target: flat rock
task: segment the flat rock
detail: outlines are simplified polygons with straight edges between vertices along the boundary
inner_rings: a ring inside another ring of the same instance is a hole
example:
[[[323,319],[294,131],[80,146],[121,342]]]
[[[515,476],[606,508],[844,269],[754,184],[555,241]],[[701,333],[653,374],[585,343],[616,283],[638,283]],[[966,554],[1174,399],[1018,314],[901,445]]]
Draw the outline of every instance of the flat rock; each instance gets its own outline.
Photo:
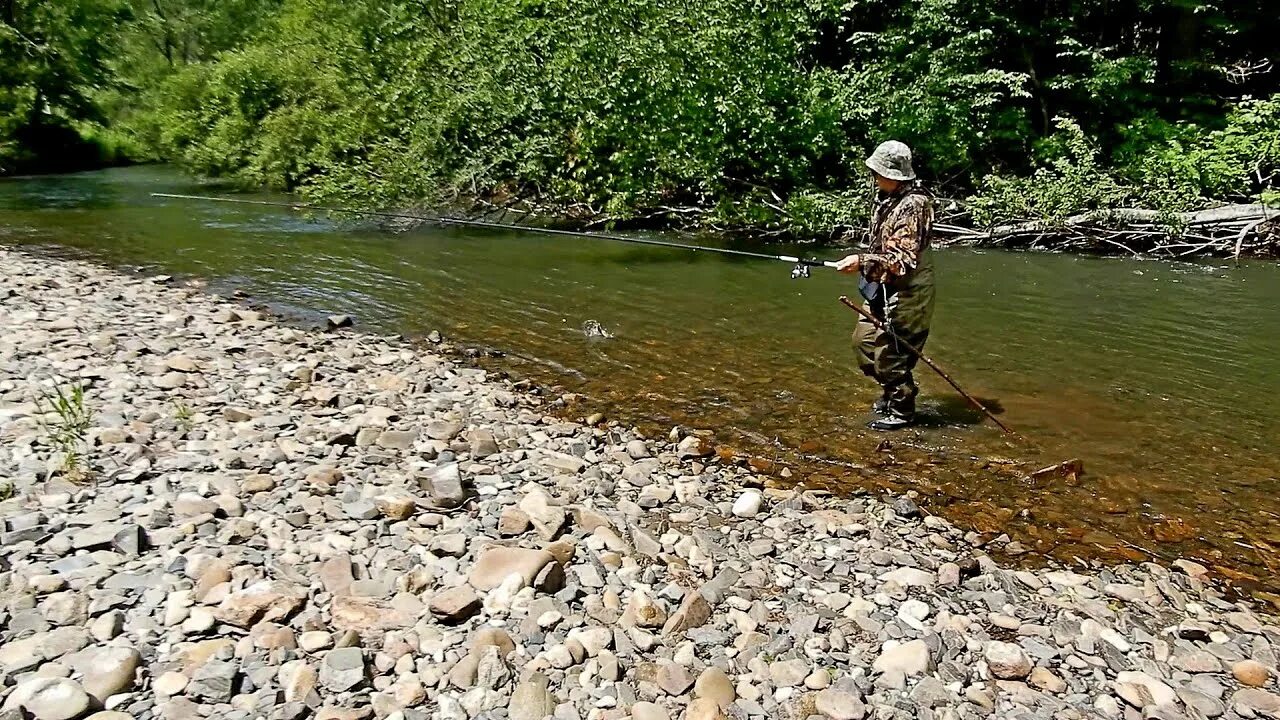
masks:
[[[1137,709],[1141,709],[1153,705],[1158,706],[1173,705],[1177,699],[1175,691],[1162,681],[1142,672],[1127,671],[1118,673],[1116,681],[1116,693],[1126,702]]]
[[[238,663],[218,660],[210,660],[203,663],[194,673],[186,689],[186,694],[193,699],[207,701],[211,703],[222,703],[229,702],[234,693],[235,683],[239,670]]]
[[[681,604],[675,613],[671,614],[662,629],[662,633],[669,636],[673,635],[677,636],[682,635],[689,630],[703,626],[711,618],[712,608],[700,592],[693,591],[686,594]]]
[[[1260,689],[1249,688],[1237,691],[1230,697],[1229,707],[1237,712],[1247,711],[1273,719],[1280,718],[1280,696]]]
[[[7,709],[23,708],[37,720],[71,720],[85,714],[91,705],[92,699],[79,683],[63,678],[34,678],[16,686],[3,706]]]
[[[556,563],[555,557],[546,551],[511,547],[491,546],[483,550],[469,573],[469,584],[477,590],[486,592],[495,589],[510,575],[518,575],[525,586],[533,586],[536,580],[545,568]]]
[[[140,653],[135,648],[114,646],[99,646],[79,652],[75,664],[82,675],[81,685],[99,704],[104,703],[108,697],[124,691],[133,686],[135,678],[135,673],[142,660]]]
[[[832,720],[862,720],[866,714],[866,707],[861,698],[849,692],[833,688],[829,688],[817,693],[815,700],[815,709],[823,715]]]
[[[1009,680],[1017,680],[1025,678],[1031,671],[1033,666],[1031,661],[1021,646],[1015,644],[996,641],[992,641],[987,643],[984,649],[984,658],[993,676],[1000,679]]]
[[[511,696],[508,708],[508,716],[510,720],[544,720],[547,716],[554,715],[558,703],[555,697],[549,690],[549,681],[546,675],[535,671],[516,687]]]
[[[331,650],[325,654],[319,673],[319,681],[327,689],[334,692],[343,692],[353,689],[362,683],[365,679],[366,672],[363,651],[357,647],[345,647]]]
[[[880,575],[879,580],[887,582],[894,582],[903,587],[913,587],[932,588],[937,582],[937,574],[910,567],[901,567]]]
[[[916,676],[921,675],[929,671],[933,665],[930,649],[924,641],[916,639],[884,650],[873,664],[873,669],[878,672],[885,673],[897,672],[909,676]]]
[[[806,660],[798,659],[775,661],[769,665],[769,677],[775,687],[792,687],[797,686],[804,682],[810,671],[810,663]]]
[[[473,588],[469,585],[464,584],[435,594],[430,601],[429,608],[431,613],[445,623],[454,624],[460,623],[479,612],[481,605],[481,601]]]
[[[215,610],[215,615],[219,621],[238,627],[247,629],[257,622],[278,622],[287,619],[306,602],[305,595],[295,587],[278,581],[262,580],[238,592],[229,595]]]
[[[668,694],[674,696],[683,695],[694,683],[694,679],[687,669],[675,663],[662,663],[659,668],[657,675],[657,684]]]
[[[551,504],[549,498],[541,492],[535,492],[528,495],[520,502],[519,507],[529,518],[538,534],[545,540],[554,540],[564,528],[568,518],[568,514],[565,508]]]

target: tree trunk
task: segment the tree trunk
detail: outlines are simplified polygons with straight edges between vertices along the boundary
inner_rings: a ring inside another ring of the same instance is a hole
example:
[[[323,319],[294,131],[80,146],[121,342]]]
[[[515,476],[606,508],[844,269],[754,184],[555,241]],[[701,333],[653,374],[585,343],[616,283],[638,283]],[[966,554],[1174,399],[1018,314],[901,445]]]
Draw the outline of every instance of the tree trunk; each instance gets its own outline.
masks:
[[[1176,89],[1184,84],[1186,74],[1178,72],[1177,64],[1195,58],[1198,52],[1201,21],[1193,9],[1180,6],[1174,6],[1166,9],[1160,25],[1155,83],[1159,86]],[[1179,92],[1169,92],[1168,96],[1175,99]]]

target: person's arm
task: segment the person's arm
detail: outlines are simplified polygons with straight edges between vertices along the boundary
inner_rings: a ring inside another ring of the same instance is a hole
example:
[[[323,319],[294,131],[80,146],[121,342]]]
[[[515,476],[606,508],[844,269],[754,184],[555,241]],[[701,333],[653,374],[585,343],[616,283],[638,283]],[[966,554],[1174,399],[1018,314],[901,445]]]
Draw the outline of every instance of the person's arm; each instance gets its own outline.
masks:
[[[881,251],[876,253],[868,253],[860,255],[862,271],[869,279],[882,282],[891,282],[908,274],[917,267],[925,239],[931,230],[932,220],[932,209],[929,199],[922,195],[909,195],[901,201],[886,220],[881,231],[884,235]]]

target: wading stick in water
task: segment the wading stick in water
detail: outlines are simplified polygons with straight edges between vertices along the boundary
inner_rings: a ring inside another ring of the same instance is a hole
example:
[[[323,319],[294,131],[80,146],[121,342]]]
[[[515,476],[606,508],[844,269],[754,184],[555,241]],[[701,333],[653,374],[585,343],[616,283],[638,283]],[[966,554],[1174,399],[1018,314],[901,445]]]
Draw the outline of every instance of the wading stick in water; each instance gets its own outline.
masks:
[[[989,418],[1001,429],[1006,433],[1013,434],[1012,430],[1003,423],[978,400],[968,393],[931,360],[913,345],[902,340],[893,334],[892,330],[882,322],[846,296],[840,296],[839,301],[866,319],[883,332],[887,333],[919,359],[925,363],[948,383],[967,400]]]

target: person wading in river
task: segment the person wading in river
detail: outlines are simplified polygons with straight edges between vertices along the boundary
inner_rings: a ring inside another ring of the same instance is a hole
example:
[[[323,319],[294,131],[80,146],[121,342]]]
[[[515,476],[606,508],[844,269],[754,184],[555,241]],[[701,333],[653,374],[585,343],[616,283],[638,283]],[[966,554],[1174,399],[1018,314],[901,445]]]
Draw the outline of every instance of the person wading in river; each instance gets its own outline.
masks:
[[[867,319],[859,319],[852,339],[860,369],[880,385],[883,393],[873,408],[878,417],[868,425],[876,430],[894,430],[909,426],[915,421],[915,401],[918,391],[912,373],[917,357],[901,345],[904,341],[922,349],[928,336],[934,305],[934,276],[928,245],[934,217],[934,196],[917,181],[909,148],[901,142],[891,141],[881,144],[866,161],[878,188],[870,225],[869,252],[847,256],[837,264],[839,272],[860,273],[859,283],[867,311],[886,324],[892,332],[882,332]]]

